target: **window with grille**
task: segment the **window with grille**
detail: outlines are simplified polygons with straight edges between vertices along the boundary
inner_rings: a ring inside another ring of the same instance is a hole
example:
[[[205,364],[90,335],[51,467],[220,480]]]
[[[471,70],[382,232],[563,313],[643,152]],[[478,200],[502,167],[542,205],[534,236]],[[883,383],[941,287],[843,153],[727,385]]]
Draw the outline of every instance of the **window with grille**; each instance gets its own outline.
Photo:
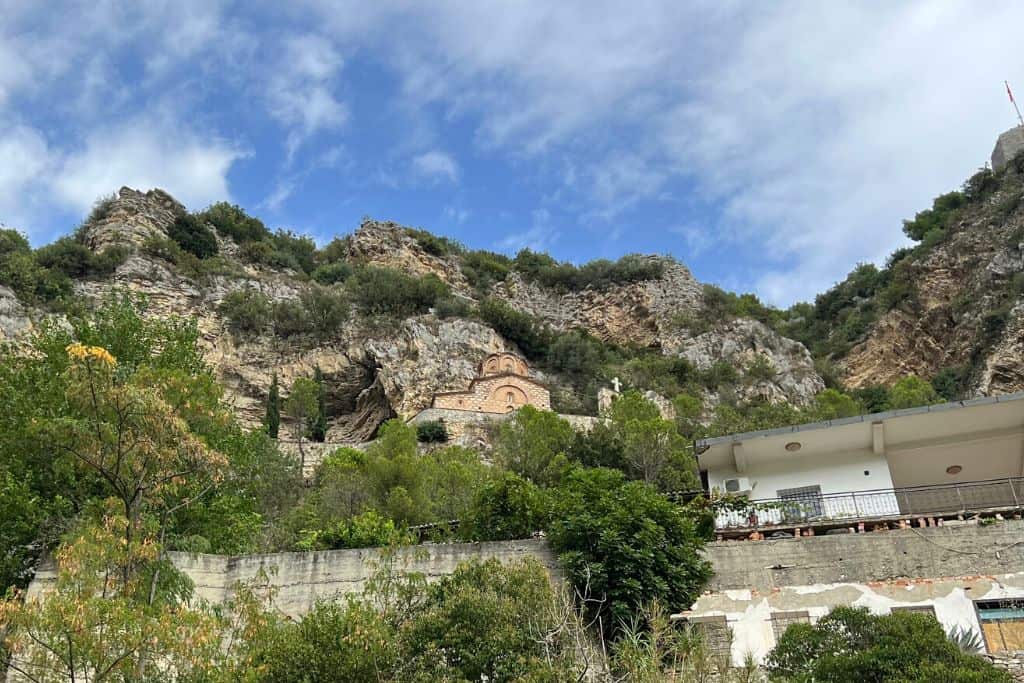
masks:
[[[808,611],[781,611],[771,613],[771,620],[773,632],[777,643],[783,634],[790,625],[796,623],[810,623],[810,616]]]
[[[731,646],[731,633],[725,615],[717,616],[691,617],[687,620],[701,635],[705,646],[711,654],[729,654]]]
[[[777,490],[777,495],[783,502],[782,511],[785,522],[794,522],[821,517],[823,513],[823,501],[820,485]]]
[[[915,605],[911,606],[897,606],[891,608],[891,612],[909,612],[926,614],[936,619],[936,615],[934,606],[928,605]]]
[[[1007,599],[975,601],[975,605],[988,653],[1024,650],[1024,599]]]

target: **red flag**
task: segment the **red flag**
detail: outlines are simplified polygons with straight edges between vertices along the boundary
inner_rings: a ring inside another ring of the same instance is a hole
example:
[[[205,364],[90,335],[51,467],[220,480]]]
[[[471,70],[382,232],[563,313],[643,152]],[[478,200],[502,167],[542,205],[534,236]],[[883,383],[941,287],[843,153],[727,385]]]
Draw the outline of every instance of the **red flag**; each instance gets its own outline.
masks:
[[[1007,81],[1004,81],[1010,101],[1015,104],[1017,104],[1016,103],[1009,85]]]

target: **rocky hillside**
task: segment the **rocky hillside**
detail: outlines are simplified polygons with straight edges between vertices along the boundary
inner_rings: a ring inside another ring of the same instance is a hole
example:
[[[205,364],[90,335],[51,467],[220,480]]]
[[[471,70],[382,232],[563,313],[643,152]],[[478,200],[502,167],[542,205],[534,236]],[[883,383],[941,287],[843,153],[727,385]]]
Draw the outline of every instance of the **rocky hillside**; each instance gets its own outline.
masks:
[[[537,376],[568,397],[562,412],[593,412],[597,390],[618,369],[663,361],[685,369],[709,406],[724,396],[739,400],[762,398],[805,405],[824,385],[806,348],[752,319],[708,320],[695,329],[691,321],[702,317],[704,290],[684,265],[663,257],[633,257],[616,264],[599,263],[591,270],[570,268],[537,254],[541,270],[522,267],[499,255],[469,251],[431,234],[372,220],[320,250],[292,235],[251,238],[215,224],[196,229],[193,224],[220,220],[212,213],[193,215],[163,191],[122,188],[116,196],[104,201],[69,241],[92,252],[78,259],[118,257],[114,267],[72,278],[72,301],[97,300],[122,287],[145,295],[153,312],[194,317],[201,332],[209,360],[227,387],[239,415],[250,424],[259,423],[273,374],[285,389],[299,376],[310,376],[318,366],[326,382],[331,441],[362,441],[370,438],[383,420],[393,416],[409,417],[430,404],[433,392],[463,389],[474,375],[477,362],[491,352],[508,349],[526,354]],[[534,348],[518,348],[525,340],[477,311],[485,300],[492,310],[509,311],[557,349],[577,343],[611,361],[594,364],[598,376],[587,384]],[[414,277],[402,281],[436,284],[442,295],[412,309],[377,310],[373,298],[391,287],[374,285],[372,278],[394,270]],[[0,287],[0,335],[12,339],[60,307]],[[334,317],[321,325],[317,307],[344,298]],[[269,324],[240,319],[249,304],[260,307],[259,316],[274,318]],[[298,256],[265,255],[268,243]],[[216,243],[203,246],[188,233],[212,235]],[[298,330],[288,316],[302,315]],[[734,369],[714,380],[723,365]],[[178,243],[203,256],[183,252]]]
[[[961,190],[937,197],[934,206],[905,223],[905,232],[920,244],[894,253],[885,269],[861,266],[835,288],[819,296],[814,309],[794,311],[804,317],[788,327],[784,323],[780,328],[807,342],[820,355],[833,360],[844,383],[851,388],[889,384],[910,373],[932,381],[947,399],[1024,391],[1024,156],[995,172],[983,170],[967,181]]]

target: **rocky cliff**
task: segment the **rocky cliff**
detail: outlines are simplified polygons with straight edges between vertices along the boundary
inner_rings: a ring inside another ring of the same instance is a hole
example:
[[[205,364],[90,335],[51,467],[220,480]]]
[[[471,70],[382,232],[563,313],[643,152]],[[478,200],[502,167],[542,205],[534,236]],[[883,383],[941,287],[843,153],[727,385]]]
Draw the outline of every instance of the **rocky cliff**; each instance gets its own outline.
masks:
[[[116,244],[129,248],[130,254],[109,278],[75,282],[77,296],[96,300],[118,287],[145,294],[152,312],[195,317],[209,361],[223,382],[239,415],[249,424],[259,423],[272,375],[276,372],[282,387],[320,367],[327,385],[331,440],[356,442],[370,438],[383,420],[393,416],[410,417],[429,405],[434,392],[466,388],[478,362],[492,351],[517,350],[490,327],[465,315],[441,319],[430,313],[393,320],[370,319],[355,313],[328,338],[279,338],[271,334],[233,335],[218,307],[230,293],[245,287],[259,292],[271,302],[295,300],[308,285],[308,276],[288,269],[255,264],[239,258],[239,245],[219,234],[217,266],[198,274],[159,256],[152,243],[164,238],[185,208],[162,190],[138,191],[123,187],[98,219],[86,225],[79,238],[96,252]],[[412,231],[392,223],[368,221],[343,242],[348,262],[388,267],[417,275],[433,274],[449,285],[455,297],[469,303],[489,295],[533,316],[556,331],[582,329],[604,341],[647,348],[666,355],[685,357],[700,369],[723,359],[741,368],[756,355],[763,354],[775,370],[775,377],[742,384],[741,397],[758,397],[804,404],[823,386],[804,347],[751,320],[732,320],[692,337],[676,322],[681,314],[700,314],[703,289],[686,267],[670,259],[648,257],[665,262],[658,278],[608,287],[566,291],[532,282],[516,272],[483,292],[473,289],[461,270],[457,255],[432,253]],[[0,333],[8,339],[23,333],[44,310],[31,310],[6,289],[0,289]],[[559,382],[559,378],[536,373],[541,380]]]
[[[890,383],[909,373],[929,379],[946,370],[960,377],[963,395],[991,395],[1024,390],[1024,221],[1024,173],[1012,163],[992,177],[993,190],[958,210],[943,236],[935,245],[922,244],[901,266],[902,276],[909,284],[908,295],[880,317],[840,363],[846,382],[851,387]]]

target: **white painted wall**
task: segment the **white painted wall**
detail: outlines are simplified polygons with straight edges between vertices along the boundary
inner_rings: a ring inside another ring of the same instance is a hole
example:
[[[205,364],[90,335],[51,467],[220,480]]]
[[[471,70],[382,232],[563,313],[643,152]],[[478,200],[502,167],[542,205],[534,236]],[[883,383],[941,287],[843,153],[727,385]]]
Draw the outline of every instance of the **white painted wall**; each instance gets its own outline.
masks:
[[[708,483],[711,488],[724,491],[724,479],[746,476],[752,484],[751,500],[776,498],[780,489],[819,485],[823,494],[894,488],[886,458],[866,449],[830,454],[799,455],[778,459],[755,461],[749,464],[745,473],[739,474],[733,466],[708,469]],[[899,514],[898,503],[893,495],[873,495],[858,503],[848,498],[825,501],[825,516],[847,516],[855,512],[854,505],[868,505],[871,515]],[[719,527],[744,526],[744,520],[736,513],[723,513],[717,521]],[[781,520],[781,512],[776,509],[759,513],[760,523],[775,523]]]
[[[958,627],[974,630],[981,637],[981,630],[974,607],[975,600],[1006,598],[1024,598],[1024,572],[987,578],[935,580],[869,585],[854,583],[823,584],[783,588],[770,596],[753,594],[748,590],[731,590],[702,596],[687,615],[695,617],[725,615],[733,636],[730,654],[734,664],[740,667],[749,653],[762,664],[776,643],[770,619],[773,611],[808,611],[812,622],[829,613],[834,607],[844,604],[867,608],[874,614],[888,614],[893,607],[933,606],[937,617],[947,633]]]

